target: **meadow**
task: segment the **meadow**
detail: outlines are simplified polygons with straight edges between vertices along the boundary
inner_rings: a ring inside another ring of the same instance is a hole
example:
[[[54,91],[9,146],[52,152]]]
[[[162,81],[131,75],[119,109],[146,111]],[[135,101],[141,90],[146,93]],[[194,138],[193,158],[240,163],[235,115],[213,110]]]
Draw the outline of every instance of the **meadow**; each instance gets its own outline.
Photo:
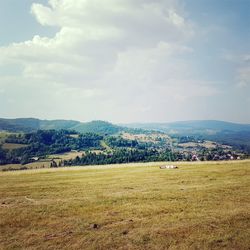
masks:
[[[126,164],[105,166],[77,167],[54,169],[46,169],[5,172],[0,172],[0,249],[250,249],[250,160],[243,161],[191,163],[176,163],[179,169],[158,169],[164,163]]]
[[[10,143],[4,143],[2,146],[3,149],[8,150],[12,150],[22,148],[29,146],[25,144]]]

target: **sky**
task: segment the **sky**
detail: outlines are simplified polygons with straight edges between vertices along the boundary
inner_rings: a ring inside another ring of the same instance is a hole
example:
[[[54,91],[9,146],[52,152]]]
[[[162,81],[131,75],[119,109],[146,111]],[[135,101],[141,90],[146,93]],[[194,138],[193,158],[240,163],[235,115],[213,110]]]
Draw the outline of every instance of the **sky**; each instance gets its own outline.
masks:
[[[82,121],[103,120],[118,123],[145,122],[167,122],[185,120],[221,120],[242,123],[250,123],[250,0],[42,0],[0,0],[0,117],[8,118],[25,117],[34,117],[44,119],[70,119]]]

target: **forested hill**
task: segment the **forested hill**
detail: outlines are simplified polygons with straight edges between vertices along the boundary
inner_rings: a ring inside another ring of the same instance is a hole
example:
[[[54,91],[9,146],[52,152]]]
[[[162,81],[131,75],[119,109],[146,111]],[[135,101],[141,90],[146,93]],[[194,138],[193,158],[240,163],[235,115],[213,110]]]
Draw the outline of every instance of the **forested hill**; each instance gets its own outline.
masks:
[[[73,130],[82,133],[94,133],[112,135],[110,134],[115,134],[124,129],[126,129],[119,126],[111,124],[111,123],[103,121],[94,121],[83,123],[78,121],[70,120],[43,120],[32,118],[28,118],[6,119],[0,118],[0,130],[8,131],[13,132],[28,132],[40,130],[52,130],[50,129],[58,130],[62,129]]]
[[[32,118],[25,118],[9,119],[5,119],[1,118],[0,121],[0,130],[4,130],[12,132],[26,132],[35,131],[41,129],[45,130],[54,129],[69,129],[73,127],[78,125],[80,122],[76,121],[66,120],[43,120]]]
[[[245,131],[246,132],[250,132],[250,124],[241,124],[229,122],[214,120],[198,120],[196,121],[185,121],[166,123],[140,123],[124,124],[123,126],[129,127],[132,128],[140,128],[145,129],[156,130],[164,132],[171,134],[200,134],[198,133],[205,134],[216,134],[216,133],[224,131],[239,132]]]
[[[92,133],[105,134],[110,135],[115,134],[125,129],[125,128],[118,126],[108,122],[102,121],[90,121],[92,122],[80,123],[79,123],[75,126],[71,128],[78,132],[83,133]]]

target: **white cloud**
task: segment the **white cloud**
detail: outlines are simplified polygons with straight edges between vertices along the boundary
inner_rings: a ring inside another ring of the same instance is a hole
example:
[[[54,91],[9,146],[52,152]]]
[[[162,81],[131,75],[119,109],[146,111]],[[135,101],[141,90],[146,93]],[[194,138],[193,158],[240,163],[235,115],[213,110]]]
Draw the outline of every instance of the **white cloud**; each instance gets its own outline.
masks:
[[[165,112],[171,112],[172,106],[183,107],[193,98],[206,97],[218,94],[217,90],[210,82],[194,78],[195,72],[192,62],[184,57],[193,53],[193,49],[185,44],[193,35],[193,24],[185,16],[177,1],[169,0],[49,0],[47,6],[34,3],[31,8],[31,12],[39,23],[44,26],[56,26],[60,29],[53,38],[42,37],[38,34],[30,40],[0,48],[0,64],[10,66],[19,65],[22,73],[9,76],[1,77],[0,86],[2,85],[7,97],[14,100],[13,107],[18,106],[20,116],[27,112],[32,115],[43,117],[44,110],[49,110],[47,114],[50,118],[69,118],[87,120],[96,118],[100,119],[120,121],[129,121],[148,118],[153,120],[156,114],[166,120]],[[30,106],[31,100],[34,105]]]
[[[111,70],[115,65],[119,54],[124,51],[132,50],[138,48],[152,49],[162,42],[167,42],[168,46],[172,46],[176,49],[175,44],[185,40],[192,32],[192,25],[178,13],[176,1],[146,0],[133,1],[131,0],[105,0],[101,1],[93,0],[79,0],[75,1],[69,0],[50,0],[47,6],[34,3],[31,9],[33,14],[40,24],[60,27],[60,31],[52,38],[36,36],[31,40],[20,43],[10,44],[9,46],[0,48],[0,63],[4,64],[9,63],[18,63],[24,65],[24,76],[61,81],[66,77],[67,81],[72,76],[77,75],[81,84],[90,78],[97,78],[102,76],[107,70]],[[57,79],[59,75],[60,70],[61,76]]]

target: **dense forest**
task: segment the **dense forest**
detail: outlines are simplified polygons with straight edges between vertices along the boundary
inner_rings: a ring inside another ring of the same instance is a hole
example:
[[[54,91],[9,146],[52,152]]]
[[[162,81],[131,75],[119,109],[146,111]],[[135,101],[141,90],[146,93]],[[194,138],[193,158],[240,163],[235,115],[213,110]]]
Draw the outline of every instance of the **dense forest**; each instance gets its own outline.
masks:
[[[56,154],[68,152],[72,150],[79,150],[98,149],[102,149],[100,143],[103,138],[101,135],[90,133],[82,134],[78,134],[74,132],[65,130],[39,130],[36,132],[24,134],[13,134],[8,137],[5,141],[7,143],[16,143],[26,145],[25,147],[13,150],[4,150],[0,147],[0,164],[13,163],[20,163],[24,164],[30,162],[32,157],[39,156],[44,156],[52,154]]]

